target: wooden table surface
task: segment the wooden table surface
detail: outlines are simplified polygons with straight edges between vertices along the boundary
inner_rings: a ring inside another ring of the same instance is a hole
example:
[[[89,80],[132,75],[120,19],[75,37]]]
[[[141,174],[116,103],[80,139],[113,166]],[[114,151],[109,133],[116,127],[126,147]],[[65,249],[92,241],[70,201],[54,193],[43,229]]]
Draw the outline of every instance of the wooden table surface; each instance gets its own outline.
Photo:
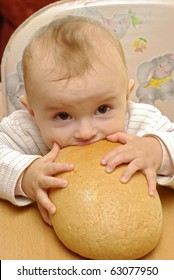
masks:
[[[73,260],[84,259],[65,248],[63,244],[58,239],[54,232],[54,230],[43,221],[39,213],[35,204],[25,207],[17,207],[6,201],[0,200],[0,260],[15,260],[19,259],[34,260]],[[150,259],[161,260],[174,259],[174,190],[162,187],[159,187],[158,189],[162,204],[164,220],[163,231],[160,241],[154,250],[142,259]]]

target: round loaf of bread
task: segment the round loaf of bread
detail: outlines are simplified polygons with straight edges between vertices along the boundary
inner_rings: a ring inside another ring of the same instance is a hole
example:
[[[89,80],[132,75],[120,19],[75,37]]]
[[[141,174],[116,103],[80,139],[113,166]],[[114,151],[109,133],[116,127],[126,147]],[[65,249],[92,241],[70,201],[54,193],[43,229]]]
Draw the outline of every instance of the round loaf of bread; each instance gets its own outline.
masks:
[[[112,173],[107,173],[104,166],[100,164],[101,158],[118,145],[121,145],[104,140],[102,140],[92,144],[83,146],[73,146],[65,148],[61,150],[56,161],[74,163],[74,170],[58,175],[62,178],[66,178],[69,182],[67,188],[50,190],[50,197],[57,209],[55,214],[51,216],[53,227],[58,237],[66,247],[78,254],[86,258],[93,259],[138,259],[150,252],[156,245],[159,241],[162,229],[162,208],[158,194],[153,197],[148,194],[148,185],[145,177],[141,172],[137,172],[126,185],[121,183],[119,179],[126,165],[118,166]]]

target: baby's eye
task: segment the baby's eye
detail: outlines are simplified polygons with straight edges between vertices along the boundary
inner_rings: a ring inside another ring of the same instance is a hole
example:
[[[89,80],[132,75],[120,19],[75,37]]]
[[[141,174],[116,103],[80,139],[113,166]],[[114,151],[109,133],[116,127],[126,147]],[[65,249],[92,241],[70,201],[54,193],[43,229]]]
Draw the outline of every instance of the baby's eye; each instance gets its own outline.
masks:
[[[101,107],[100,105],[96,111],[96,114],[104,114],[110,110],[110,107],[107,105],[101,105]]]
[[[62,120],[68,120],[72,118],[71,115],[67,114],[69,113],[63,112],[61,112],[57,114],[56,117],[57,119]]]

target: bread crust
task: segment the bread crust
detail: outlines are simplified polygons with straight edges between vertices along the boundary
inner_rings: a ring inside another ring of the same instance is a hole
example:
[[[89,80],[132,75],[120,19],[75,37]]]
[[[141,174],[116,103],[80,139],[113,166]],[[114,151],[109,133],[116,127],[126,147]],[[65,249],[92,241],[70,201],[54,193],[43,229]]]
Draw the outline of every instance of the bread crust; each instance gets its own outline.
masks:
[[[151,251],[157,244],[160,238],[162,230],[162,209],[160,199],[157,193],[156,197],[149,196],[147,182],[145,177],[141,172],[137,172],[127,184],[121,183],[119,179],[126,165],[118,166],[113,173],[106,173],[105,167],[100,164],[101,158],[109,151],[120,144],[102,140],[95,143],[84,146],[74,146],[65,148],[61,150],[57,159],[58,162],[69,162],[73,163],[75,167],[72,171],[57,175],[67,179],[69,183],[65,189],[50,190],[50,197],[55,205],[57,210],[55,214],[51,216],[53,227],[58,237],[66,247],[78,254],[86,258],[93,259],[137,259],[142,257]]]

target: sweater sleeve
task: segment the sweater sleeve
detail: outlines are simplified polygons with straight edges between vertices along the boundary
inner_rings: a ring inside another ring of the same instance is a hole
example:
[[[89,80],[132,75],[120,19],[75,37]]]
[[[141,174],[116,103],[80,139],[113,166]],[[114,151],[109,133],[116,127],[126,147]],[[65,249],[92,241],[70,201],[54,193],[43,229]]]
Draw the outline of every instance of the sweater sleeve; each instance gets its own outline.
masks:
[[[126,127],[126,131],[131,134],[135,134],[139,136],[150,136],[154,137],[158,139],[162,146],[163,154],[163,158],[160,169],[157,175],[157,182],[158,184],[170,187],[174,189],[174,123],[169,120],[166,116],[162,115],[160,111],[155,107],[151,105],[143,104],[137,104],[130,101],[128,109]]]
[[[157,132],[153,135],[152,133],[151,136],[154,136],[160,139],[160,142],[162,142],[163,158],[162,162],[161,167],[157,175],[157,183],[161,185],[170,187],[174,189],[174,132]]]
[[[40,156],[29,155],[25,155],[18,152],[14,151],[6,147],[3,150],[1,146],[0,159],[0,180],[1,178],[0,187],[0,198],[7,200],[16,205],[21,206],[26,205],[32,202],[32,200],[26,197],[20,196],[15,195],[15,189],[18,181],[21,175],[28,166]]]
[[[38,158],[47,153],[47,149],[44,144],[42,138],[38,129],[30,118],[29,114],[26,112],[21,111],[21,112],[16,111],[11,115],[3,120],[0,124],[0,198],[7,200],[16,205],[20,206],[27,205],[33,201],[25,196],[19,195],[15,195],[15,190],[21,176],[25,169],[34,161]]]
[[[156,108],[155,111],[153,118],[155,119],[152,123],[152,129],[145,135],[147,136],[148,135],[153,136],[157,138],[161,144],[163,152],[163,157],[161,167],[157,175],[157,182],[158,184],[170,187],[174,189],[174,123],[170,122],[170,121],[167,117],[162,115]]]

